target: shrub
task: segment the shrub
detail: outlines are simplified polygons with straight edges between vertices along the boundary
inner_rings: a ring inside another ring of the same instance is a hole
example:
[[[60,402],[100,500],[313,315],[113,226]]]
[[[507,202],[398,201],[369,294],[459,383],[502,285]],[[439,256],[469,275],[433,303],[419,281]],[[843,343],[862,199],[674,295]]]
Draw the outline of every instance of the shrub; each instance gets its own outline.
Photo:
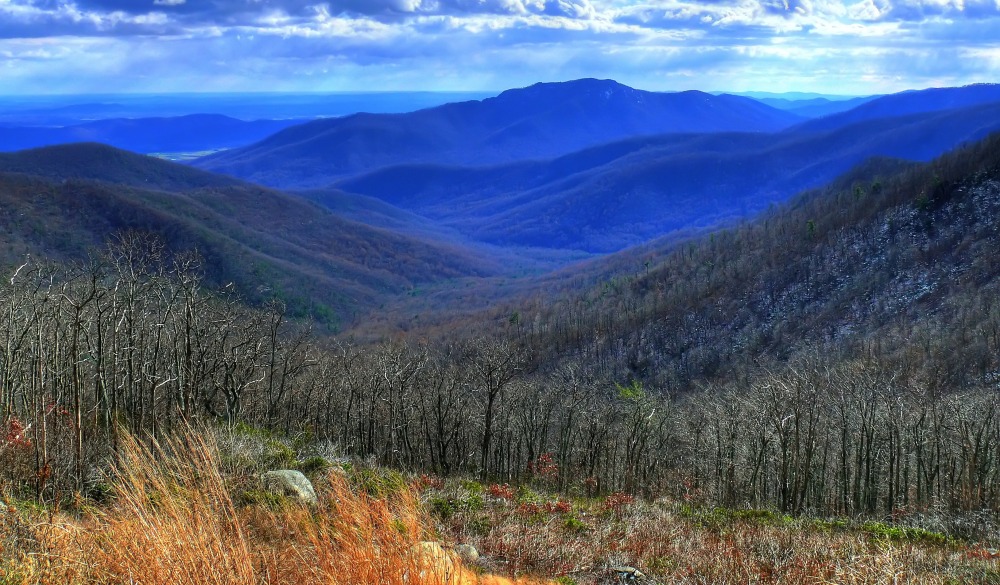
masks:
[[[568,531],[578,533],[587,531],[590,527],[584,522],[572,515],[568,515],[565,519],[563,525]]]
[[[513,501],[515,497],[515,492],[513,488],[507,484],[491,484],[488,489],[488,493],[494,498],[506,501]]]
[[[354,468],[350,473],[351,484],[358,490],[377,498],[383,498],[398,495],[409,490],[408,484],[404,476],[399,472],[394,470],[378,468]]]
[[[607,496],[604,500],[603,505],[603,509],[607,512],[613,515],[621,515],[627,507],[634,503],[634,498],[633,496],[623,492],[616,492]]]
[[[312,456],[298,462],[294,467],[307,476],[312,476],[328,470],[333,467],[333,464],[325,458],[320,456]]]

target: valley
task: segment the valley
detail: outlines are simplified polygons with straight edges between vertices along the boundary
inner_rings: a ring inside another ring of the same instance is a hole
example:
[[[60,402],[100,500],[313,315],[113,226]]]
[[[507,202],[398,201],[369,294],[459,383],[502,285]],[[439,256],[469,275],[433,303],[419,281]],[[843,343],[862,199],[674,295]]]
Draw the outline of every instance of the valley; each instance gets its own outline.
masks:
[[[1000,86],[976,85],[847,99],[646,92],[604,79],[541,84],[409,111],[249,123],[219,113],[141,121],[150,143],[76,142],[82,127],[68,124],[51,140],[73,142],[0,153],[0,308],[3,432],[0,436],[0,576],[42,574],[16,582],[116,582],[149,566],[155,585],[179,577],[142,553],[173,545],[137,528],[143,520],[196,541],[181,567],[212,559],[242,583],[285,575],[401,582],[428,569],[414,552],[429,541],[473,545],[481,561],[447,557],[460,579],[476,583],[478,571],[531,582],[603,583],[636,569],[648,583],[882,581],[903,573],[910,582],[996,582],[1000,499],[1000,304],[1000,267]],[[318,486],[319,507],[301,507],[260,479],[274,469],[300,471]],[[180,164],[139,153],[172,151],[221,150]],[[319,556],[318,565],[278,560],[292,549]],[[337,539],[347,524],[372,531],[360,542]],[[86,536],[91,529],[106,534],[120,561]],[[48,566],[33,560],[41,550],[61,551]],[[113,136],[122,120],[107,119],[100,136]],[[353,572],[367,563],[381,567],[377,578]],[[215,142],[195,145],[189,138],[202,132]],[[191,579],[220,576],[205,565]]]

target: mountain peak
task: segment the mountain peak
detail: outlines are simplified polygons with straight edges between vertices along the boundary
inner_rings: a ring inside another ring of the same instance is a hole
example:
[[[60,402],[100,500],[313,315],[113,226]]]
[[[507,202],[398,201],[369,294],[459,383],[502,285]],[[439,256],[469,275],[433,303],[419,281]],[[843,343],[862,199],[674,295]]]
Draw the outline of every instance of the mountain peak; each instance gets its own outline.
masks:
[[[496,99],[501,100],[515,98],[535,98],[558,99],[562,97],[571,98],[578,98],[582,96],[602,96],[610,98],[616,95],[632,95],[648,93],[630,87],[613,80],[607,79],[584,78],[562,82],[545,82],[537,83],[527,87],[508,90],[501,93]]]
[[[543,83],[504,92],[495,98],[446,105],[407,114],[387,116],[374,114],[319,121],[292,128],[265,141],[198,160],[198,166],[278,187],[318,187],[340,178],[398,164],[431,164],[485,166],[513,161],[550,158],[631,137],[673,133],[726,132],[774,132],[802,119],[746,98],[720,98],[699,92],[661,93],[637,90],[612,80],[580,79],[566,82]]]

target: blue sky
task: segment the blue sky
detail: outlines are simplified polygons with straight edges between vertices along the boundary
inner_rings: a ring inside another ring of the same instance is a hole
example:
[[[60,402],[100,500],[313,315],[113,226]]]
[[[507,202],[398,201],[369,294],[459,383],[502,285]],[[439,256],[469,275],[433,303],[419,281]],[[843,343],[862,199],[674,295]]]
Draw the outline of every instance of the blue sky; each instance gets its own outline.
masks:
[[[0,0],[0,94],[147,92],[461,90],[491,90],[584,77],[612,78],[635,87],[652,90],[807,91],[847,94],[885,93],[905,89],[1000,81],[1000,0],[712,0],[705,2],[673,0]]]

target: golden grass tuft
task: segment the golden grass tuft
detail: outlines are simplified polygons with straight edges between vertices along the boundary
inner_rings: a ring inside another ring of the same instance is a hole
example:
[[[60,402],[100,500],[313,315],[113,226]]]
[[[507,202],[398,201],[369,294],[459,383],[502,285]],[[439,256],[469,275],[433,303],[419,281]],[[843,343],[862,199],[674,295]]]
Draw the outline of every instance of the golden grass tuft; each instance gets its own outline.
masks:
[[[220,471],[219,452],[210,435],[188,431],[161,443],[125,438],[112,484],[117,499],[111,507],[72,518],[61,514],[40,514],[34,520],[14,512],[5,513],[0,524],[0,585],[31,585],[39,583],[82,583],[153,585],[259,585],[263,584],[510,585],[514,582],[498,577],[480,576],[464,567],[458,557],[442,548],[441,556],[428,555],[418,543],[431,540],[427,520],[414,494],[406,489],[388,498],[377,498],[353,490],[341,473],[330,473],[319,485],[320,504],[312,508],[291,503],[240,505],[233,494],[242,487],[238,478],[225,477]]]

